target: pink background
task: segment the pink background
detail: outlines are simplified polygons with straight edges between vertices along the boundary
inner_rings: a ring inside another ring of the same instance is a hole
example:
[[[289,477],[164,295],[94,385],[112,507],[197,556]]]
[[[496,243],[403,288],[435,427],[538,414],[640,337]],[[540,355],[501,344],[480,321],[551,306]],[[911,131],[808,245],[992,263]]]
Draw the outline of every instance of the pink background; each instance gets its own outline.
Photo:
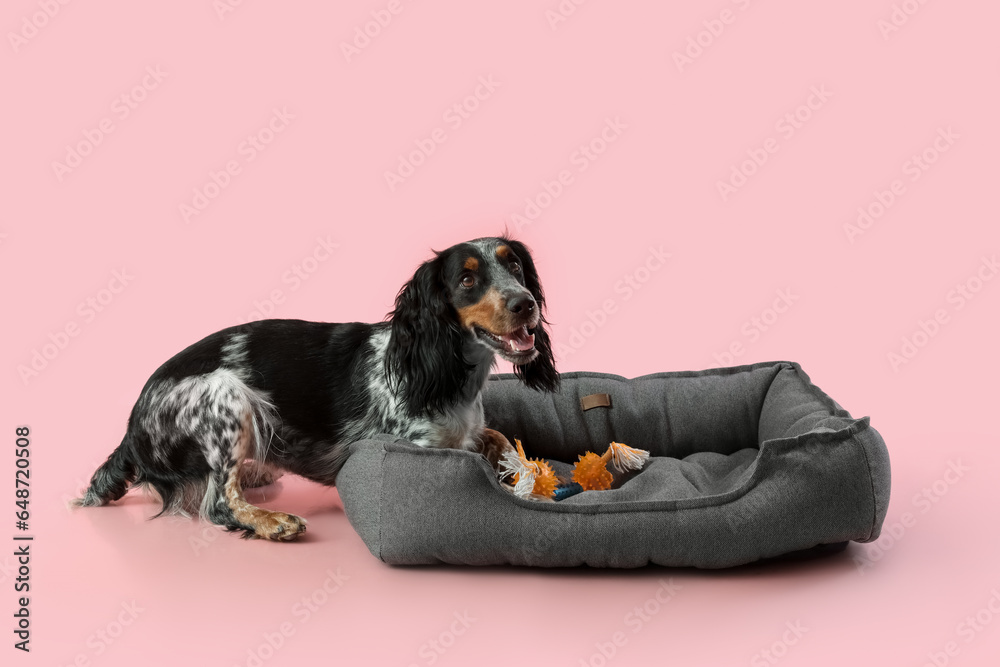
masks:
[[[32,664],[302,665],[321,661],[385,665],[507,664],[527,652],[526,664],[571,665],[708,664],[991,664],[1000,650],[1000,546],[996,525],[998,310],[1000,287],[989,262],[997,257],[998,47],[996,2],[771,2],[504,2],[240,3],[220,15],[218,2],[154,3],[11,0],[2,9],[3,144],[0,273],[5,289],[2,438],[12,448],[17,424],[32,429],[32,654],[12,649],[14,558],[0,548],[4,655]],[[387,567],[371,556],[345,519],[336,491],[289,478],[264,493],[263,504],[307,516],[311,531],[298,545],[246,542],[189,519],[146,520],[155,506],[137,494],[111,508],[70,512],[63,505],[119,441],[131,404],[154,367],[189,343],[262,310],[275,317],[375,322],[428,251],[505,229],[533,248],[548,295],[560,368],[636,374],[783,359],[799,360],[817,383],[856,415],[871,415],[893,456],[893,492],[883,540],[819,562],[712,572],[650,568],[631,572]],[[392,190],[384,175],[431,136],[444,141]],[[13,534],[13,455],[4,460],[2,540]],[[342,51],[374,19],[386,24],[349,58]],[[215,196],[186,222],[180,205],[194,206],[195,190]],[[882,214],[849,239],[860,206]],[[732,178],[734,166],[748,174],[724,200],[717,183]],[[669,579],[680,589],[663,605],[655,595]],[[545,206],[525,225],[526,198]],[[70,147],[87,154],[63,170]],[[649,265],[652,248],[671,256]],[[575,11],[552,25],[559,6]]]

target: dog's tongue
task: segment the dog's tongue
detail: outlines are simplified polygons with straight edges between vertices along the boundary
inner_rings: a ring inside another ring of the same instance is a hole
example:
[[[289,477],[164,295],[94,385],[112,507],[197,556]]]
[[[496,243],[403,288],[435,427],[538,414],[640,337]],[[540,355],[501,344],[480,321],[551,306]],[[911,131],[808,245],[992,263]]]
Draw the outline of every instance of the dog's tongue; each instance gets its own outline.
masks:
[[[501,338],[509,349],[516,352],[526,351],[532,349],[534,345],[534,335],[527,332],[527,327],[522,327],[509,334],[504,334]]]

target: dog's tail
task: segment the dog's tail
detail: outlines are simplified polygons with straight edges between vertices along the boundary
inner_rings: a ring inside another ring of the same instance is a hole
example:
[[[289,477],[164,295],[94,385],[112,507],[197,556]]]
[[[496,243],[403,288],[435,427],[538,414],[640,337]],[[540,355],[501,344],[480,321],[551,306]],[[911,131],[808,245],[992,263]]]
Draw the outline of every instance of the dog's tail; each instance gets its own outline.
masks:
[[[71,505],[82,507],[100,506],[119,499],[124,496],[129,486],[136,480],[138,471],[137,466],[130,456],[129,437],[127,433],[121,444],[95,472],[92,477],[88,488],[82,497],[72,500]]]

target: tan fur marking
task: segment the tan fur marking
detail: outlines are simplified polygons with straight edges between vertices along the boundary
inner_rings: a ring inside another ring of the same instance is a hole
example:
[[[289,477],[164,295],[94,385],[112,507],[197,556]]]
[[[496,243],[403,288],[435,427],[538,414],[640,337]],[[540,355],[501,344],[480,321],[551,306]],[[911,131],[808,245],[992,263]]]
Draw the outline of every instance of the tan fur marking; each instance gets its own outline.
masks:
[[[244,460],[248,449],[250,426],[248,418],[244,423],[239,440],[236,446],[236,457],[239,462],[230,471],[225,484],[225,493],[226,501],[238,522],[253,528],[256,537],[278,541],[287,541],[295,539],[306,530],[306,521],[294,515],[259,508],[247,502],[244,496],[241,481],[248,474],[242,469],[248,463]]]
[[[479,263],[477,258],[470,257],[465,260],[464,267],[465,269],[473,271],[477,271],[479,267]]]
[[[513,447],[506,437],[497,431],[491,429],[485,428],[480,436],[478,440],[478,451],[484,455],[490,463],[493,468],[496,469],[505,452],[509,450],[514,451]]]
[[[280,512],[265,510],[252,505],[245,500],[239,481],[239,466],[236,466],[230,474],[225,485],[226,500],[236,519],[242,524],[250,526],[254,529],[255,535],[260,538],[278,541],[286,541],[294,539],[306,529],[306,521],[300,517]]]
[[[506,259],[511,252],[510,248],[506,245],[501,245],[496,249],[496,254],[499,258]]]
[[[508,332],[510,325],[504,299],[496,289],[490,288],[476,304],[457,309],[460,322],[463,327],[470,328],[476,325],[492,333]]]

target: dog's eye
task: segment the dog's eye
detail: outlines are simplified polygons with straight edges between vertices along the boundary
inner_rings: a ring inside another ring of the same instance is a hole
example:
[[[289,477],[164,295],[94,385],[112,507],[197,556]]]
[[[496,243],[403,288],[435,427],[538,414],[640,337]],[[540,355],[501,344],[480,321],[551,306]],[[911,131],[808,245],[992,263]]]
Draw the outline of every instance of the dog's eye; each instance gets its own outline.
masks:
[[[460,282],[461,286],[465,288],[470,288],[474,287],[476,283],[476,279],[474,275],[470,274],[465,274],[462,278]]]
[[[520,264],[516,261],[511,261],[509,267],[511,272],[516,274],[521,272],[521,268]]]

